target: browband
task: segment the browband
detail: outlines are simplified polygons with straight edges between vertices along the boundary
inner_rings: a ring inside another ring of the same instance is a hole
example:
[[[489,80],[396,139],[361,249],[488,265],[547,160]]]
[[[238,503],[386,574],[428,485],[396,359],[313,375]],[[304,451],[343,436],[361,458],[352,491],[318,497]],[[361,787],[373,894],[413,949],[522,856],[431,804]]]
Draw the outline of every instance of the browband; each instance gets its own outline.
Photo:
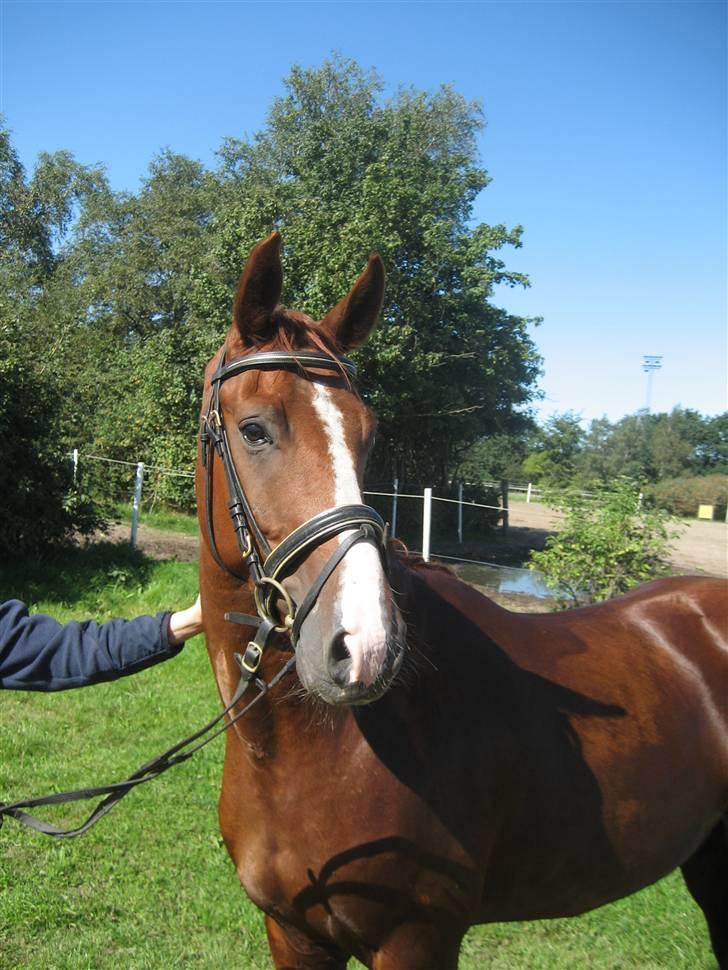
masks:
[[[220,365],[211,378],[211,383],[219,383],[246,370],[270,367],[277,369],[290,367],[304,370],[308,368],[316,367],[339,372],[343,370],[351,377],[356,377],[357,367],[350,359],[343,357],[335,358],[321,352],[300,350],[295,352],[277,351],[261,352],[238,358],[226,364],[223,357]]]

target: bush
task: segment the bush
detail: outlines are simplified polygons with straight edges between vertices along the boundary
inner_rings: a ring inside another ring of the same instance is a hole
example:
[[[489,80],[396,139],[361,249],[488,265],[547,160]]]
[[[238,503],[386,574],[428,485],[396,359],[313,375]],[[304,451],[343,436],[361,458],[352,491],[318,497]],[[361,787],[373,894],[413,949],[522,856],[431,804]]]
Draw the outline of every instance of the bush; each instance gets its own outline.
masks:
[[[565,514],[563,529],[555,536],[549,538],[543,551],[531,553],[529,566],[542,572],[547,584],[556,591],[557,605],[561,608],[584,605],[618,596],[642,582],[669,573],[668,555],[670,538],[668,531],[670,516],[662,510],[640,504],[636,486],[628,480],[621,480],[609,490],[603,486],[595,488],[593,498],[585,498],[582,493],[570,491],[555,499],[547,497],[547,503]]]
[[[648,487],[645,491],[645,496],[654,506],[675,515],[697,517],[699,504],[714,505],[714,518],[725,520],[728,497],[728,478],[718,473],[702,476],[682,477],[664,480]]]
[[[2,443],[2,461],[0,465],[0,527],[5,555],[11,553],[40,555],[77,533],[88,534],[102,523],[86,492],[73,482],[73,468],[60,436],[58,398],[61,391],[54,383],[52,373],[41,376],[23,362],[7,358],[0,362],[0,439]]]

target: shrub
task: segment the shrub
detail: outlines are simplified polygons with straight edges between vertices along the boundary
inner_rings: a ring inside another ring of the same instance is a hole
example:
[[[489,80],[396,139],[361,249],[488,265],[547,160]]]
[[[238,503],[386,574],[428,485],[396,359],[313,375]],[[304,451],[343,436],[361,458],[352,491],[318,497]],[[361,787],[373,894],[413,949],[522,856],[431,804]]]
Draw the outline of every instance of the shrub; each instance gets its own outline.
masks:
[[[640,503],[636,486],[628,480],[620,480],[609,489],[603,486],[595,488],[592,498],[585,498],[582,493],[570,491],[555,499],[547,498],[548,503],[565,514],[563,529],[556,536],[548,538],[544,551],[531,553],[529,566],[542,572],[548,585],[557,592],[557,605],[561,608],[584,605],[618,596],[641,582],[669,573],[668,551],[671,536],[668,532],[670,516],[661,509],[647,507]]]
[[[0,465],[0,527],[5,555],[16,553],[39,555],[77,533],[89,533],[101,524],[100,518],[84,490],[73,482],[72,464],[60,436],[58,398],[61,389],[54,384],[52,374],[41,376],[22,361],[7,358],[0,362],[0,439],[2,443],[2,461]]]
[[[716,473],[703,476],[682,477],[664,480],[650,486],[645,491],[645,496],[654,506],[675,515],[696,517],[700,504],[714,505],[714,518],[725,519],[728,499],[728,477]]]

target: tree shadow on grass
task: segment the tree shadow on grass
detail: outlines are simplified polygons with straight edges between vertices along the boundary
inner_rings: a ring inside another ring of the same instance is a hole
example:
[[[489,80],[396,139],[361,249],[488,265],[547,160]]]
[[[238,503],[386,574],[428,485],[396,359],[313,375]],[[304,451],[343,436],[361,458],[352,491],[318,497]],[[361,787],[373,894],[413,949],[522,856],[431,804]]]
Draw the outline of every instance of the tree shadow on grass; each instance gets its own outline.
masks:
[[[5,600],[15,598],[25,602],[48,601],[68,603],[112,585],[143,586],[149,579],[154,562],[127,542],[101,542],[90,545],[71,545],[53,552],[45,559],[20,559],[0,565],[0,599]]]

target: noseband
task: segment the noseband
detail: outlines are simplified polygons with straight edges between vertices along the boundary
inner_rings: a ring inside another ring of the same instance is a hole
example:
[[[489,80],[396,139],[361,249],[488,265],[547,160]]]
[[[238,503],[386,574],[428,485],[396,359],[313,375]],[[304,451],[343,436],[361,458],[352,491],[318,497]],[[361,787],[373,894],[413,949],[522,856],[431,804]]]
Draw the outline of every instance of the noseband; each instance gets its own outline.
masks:
[[[375,509],[365,505],[346,505],[323,511],[296,528],[275,549],[271,548],[255,519],[233,462],[220,404],[220,388],[223,382],[248,370],[280,369],[297,371],[306,375],[310,367],[355,377],[356,366],[347,358],[336,358],[314,351],[270,351],[255,353],[226,363],[224,352],[211,379],[212,390],[207,410],[202,417],[200,433],[202,462],[205,469],[205,520],[210,551],[218,565],[228,574],[242,581],[252,578],[257,616],[239,613],[225,613],[226,621],[258,627],[257,633],[242,656],[236,655],[241,671],[252,677],[256,672],[269,637],[273,632],[288,633],[294,649],[298,641],[301,626],[336,567],[354,545],[364,541],[375,545],[386,568],[386,526]],[[215,541],[212,510],[212,479],[215,454],[221,459],[227,485],[228,506],[242,562],[248,575],[236,572],[223,561]],[[297,608],[282,583],[319,545],[344,532],[350,532],[333,553]],[[276,602],[281,597],[287,612],[283,618],[277,617]]]

